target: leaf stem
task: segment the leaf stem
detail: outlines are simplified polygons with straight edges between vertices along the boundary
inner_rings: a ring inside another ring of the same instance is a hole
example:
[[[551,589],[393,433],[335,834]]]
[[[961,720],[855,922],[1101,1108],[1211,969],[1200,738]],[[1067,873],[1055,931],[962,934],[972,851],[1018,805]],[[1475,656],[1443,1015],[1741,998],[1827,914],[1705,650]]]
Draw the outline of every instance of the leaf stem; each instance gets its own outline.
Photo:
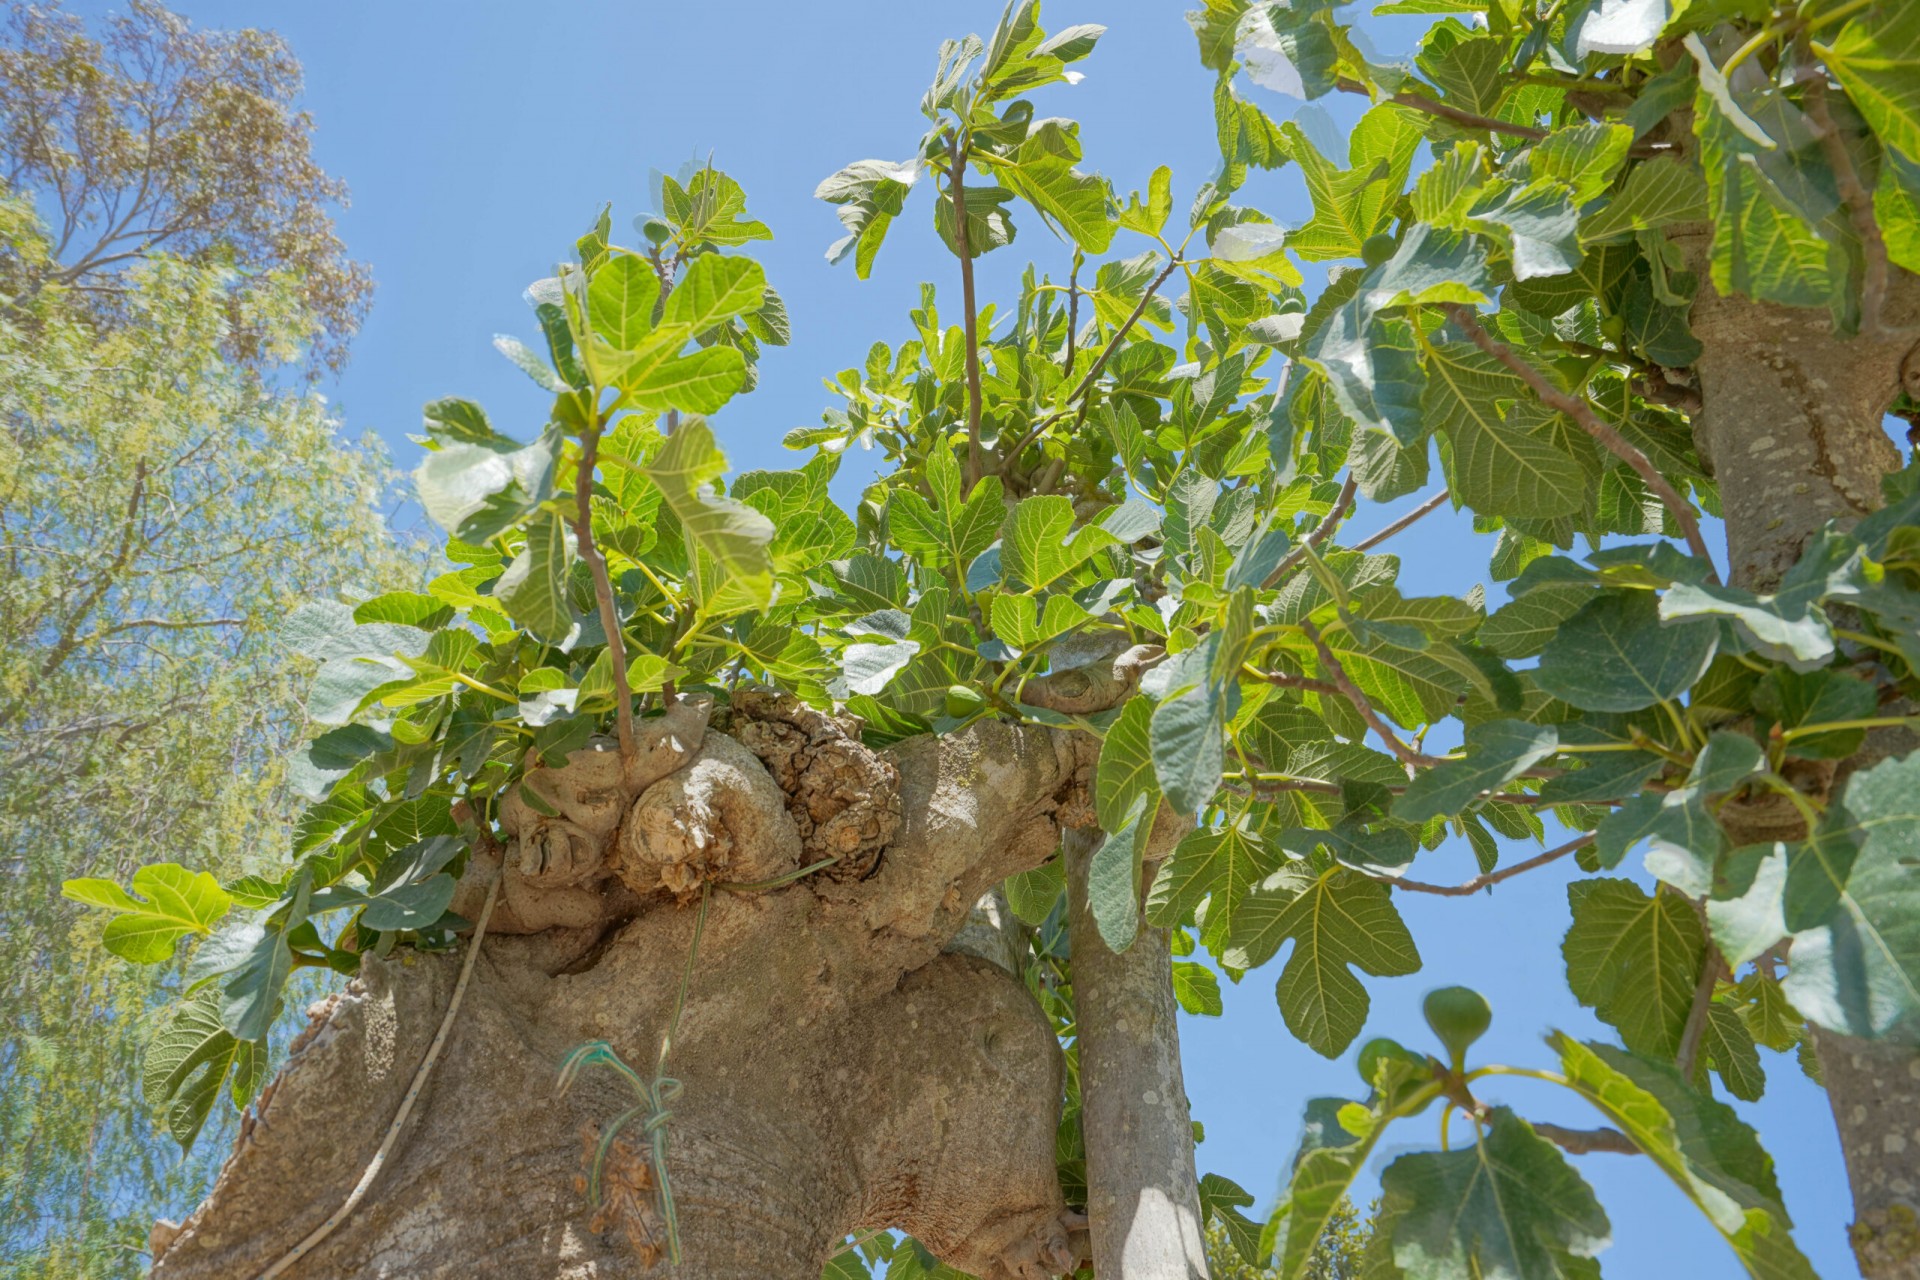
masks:
[[[519,698],[464,674],[455,672],[451,675],[455,681],[467,687],[506,702],[517,705]]]
[[[1806,31],[1811,32],[1836,22],[1844,20],[1872,6],[1877,0],[1851,0],[1835,9],[1806,20]]]
[[[1880,728],[1911,727],[1920,724],[1920,717],[1873,717],[1867,718],[1834,721],[1801,726],[1781,732],[1782,741],[1791,741],[1801,738],[1826,733],[1853,730],[1868,730]]]
[[[1800,21],[1797,17],[1770,22],[1740,46],[1720,69],[1722,78],[1730,77],[1743,63],[1797,25]]]

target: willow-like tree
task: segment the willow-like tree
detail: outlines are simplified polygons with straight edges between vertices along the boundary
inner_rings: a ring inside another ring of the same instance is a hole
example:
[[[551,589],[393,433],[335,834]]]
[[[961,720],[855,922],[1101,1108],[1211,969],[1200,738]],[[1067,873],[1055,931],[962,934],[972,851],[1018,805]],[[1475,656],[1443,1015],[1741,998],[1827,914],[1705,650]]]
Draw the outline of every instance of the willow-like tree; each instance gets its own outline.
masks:
[[[180,965],[129,970],[57,892],[67,877],[128,875],[163,848],[228,878],[276,868],[299,802],[282,784],[284,754],[303,737],[302,682],[272,638],[273,618],[312,594],[423,581],[384,525],[394,486],[386,457],[342,436],[322,400],[297,377],[313,345],[345,337],[315,305],[312,270],[347,280],[359,271],[312,222],[330,185],[301,185],[306,130],[284,100],[255,96],[273,85],[290,94],[287,51],[269,36],[197,33],[152,6],[138,5],[97,44],[64,15],[17,5],[0,37],[0,749],[0,1276],[136,1276],[151,1218],[197,1196],[219,1167],[214,1142],[185,1161],[141,1089],[141,1030],[179,993]],[[108,242],[102,219],[114,209],[176,229]],[[144,106],[165,101],[168,119],[149,134]],[[280,203],[305,204],[307,214],[281,219]]]
[[[1913,1211],[1916,991],[1920,991],[1920,761],[1907,734],[1920,622],[1920,482],[1884,431],[1919,319],[1920,9],[1890,2],[1402,0],[1384,11],[1442,11],[1411,66],[1377,62],[1326,3],[1213,4],[1192,18],[1215,90],[1223,170],[1176,213],[1166,170],[1124,202],[1082,170],[1079,126],[1033,109],[1101,29],[1040,30],[1037,4],[1015,1],[990,37],[945,45],[910,156],[850,165],[823,183],[863,276],[919,186],[960,269],[958,315],[925,291],[907,334],[834,380],[846,404],[788,439],[802,465],[728,478],[708,425],[788,321],[744,244],[768,234],[717,171],[668,187],[627,248],[602,217],[531,296],[547,351],[501,345],[555,400],[531,444],[462,399],[428,405],[420,493],[458,565],[421,594],[307,607],[287,620],[288,643],[319,664],[308,711],[321,729],[295,764],[318,796],[279,879],[227,885],[178,865],[68,891],[115,911],[121,936],[199,935],[194,987],[148,1056],[188,1105],[209,1106],[230,1060],[255,1071],[285,973],[298,964],[357,974],[296,1047],[201,1209],[155,1232],[156,1276],[663,1272],[718,1277],[1062,1273],[1157,1280],[1205,1274],[1203,1224],[1215,1220],[1252,1264],[1300,1276],[1353,1179],[1395,1123],[1424,1112],[1443,1140],[1388,1163],[1365,1261],[1370,1276],[1593,1276],[1611,1228],[1577,1161],[1591,1151],[1639,1153],[1671,1177],[1755,1277],[1810,1276],[1765,1152],[1725,1099],[1759,1095],[1765,1045],[1824,1070],[1855,1188],[1854,1249],[1871,1277],[1920,1275]],[[1360,1050],[1361,1097],[1315,1101],[1287,1194],[1263,1226],[1238,1187],[1195,1175],[1172,1011],[1218,1008],[1213,976],[1273,961],[1285,1023],[1318,1053],[1346,1052],[1367,1018],[1366,975],[1418,971],[1400,893],[1473,894],[1550,865],[1573,877],[1565,977],[1619,1043],[1553,1038],[1546,1065],[1477,1062],[1487,1005],[1463,987],[1429,996],[1432,1053],[1377,1039]],[[1409,591],[1386,540],[1447,503],[1473,512],[1505,604]],[[1371,99],[1340,156],[1236,95],[1236,66],[1270,86]],[[1004,310],[977,301],[972,266],[1020,224],[1056,237]],[[1249,166],[1299,165],[1315,212],[1292,230],[1233,200]],[[1499,1098],[1512,1074],[1558,1083],[1593,1104],[1595,1129],[1531,1123]],[[881,449],[885,472],[843,513],[826,486],[854,441]],[[1462,886],[1421,879],[1418,859],[1453,836],[1471,844],[1483,874]],[[1343,534],[1357,506],[1428,496],[1370,537]],[[1723,515],[1729,551],[1716,558],[1701,518]],[[1309,299],[1297,262],[1336,263]]]

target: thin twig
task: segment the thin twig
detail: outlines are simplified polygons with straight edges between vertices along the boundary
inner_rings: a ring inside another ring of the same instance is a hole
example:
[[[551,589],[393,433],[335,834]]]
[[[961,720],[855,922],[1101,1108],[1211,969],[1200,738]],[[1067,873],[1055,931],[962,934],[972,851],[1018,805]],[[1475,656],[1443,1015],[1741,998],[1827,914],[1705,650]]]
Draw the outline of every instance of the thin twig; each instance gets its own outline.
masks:
[[[1393,103],[1449,122],[1464,128],[1480,130],[1536,142],[1549,136],[1548,130],[1473,113],[1418,93],[1399,92],[1386,99]],[[1672,144],[1642,141],[1630,146],[1628,154],[1636,156],[1650,156],[1674,151]],[[1357,81],[1344,78],[1337,81],[1337,87],[1346,92],[1371,96],[1367,87]]]
[[[1321,662],[1332,682],[1367,724],[1401,762],[1410,769],[1440,763],[1439,759],[1416,750],[1402,740],[1372,706],[1366,695],[1352,680],[1324,640],[1318,629],[1304,619],[1299,625],[1315,648]]]
[[[1079,295],[1077,284],[1077,275],[1080,264],[1078,253],[1071,268],[1068,291],[1067,332],[1066,346],[1062,366],[1063,375],[1070,376],[1076,355],[1077,306]]]
[[[1716,946],[1709,940],[1676,1057],[1676,1065],[1683,1078],[1691,1080],[1694,1076],[1715,989],[1724,969],[1724,963]],[[1704,909],[1696,901],[1695,908],[1704,918]]]
[[[631,761],[635,752],[631,690],[628,680],[623,636],[606,565],[594,542],[591,515],[591,499],[599,433],[597,424],[584,432],[576,482],[576,517],[574,522],[577,547],[582,560],[588,565],[593,580],[599,615],[607,642],[607,650],[615,692],[617,735],[623,762]]]
[[[1185,261],[1176,254],[1149,284],[1133,310],[1104,347],[1092,367],[1070,395],[1069,400],[1084,397],[1124,338],[1145,312],[1159,288]],[[1082,398],[1076,418],[1076,430],[1085,420],[1091,400]]]
[[[1288,554],[1268,577],[1262,589],[1271,589],[1303,562],[1309,550],[1316,550],[1327,541],[1352,508],[1357,494],[1357,481],[1350,471],[1335,502],[1317,526],[1305,536],[1301,546]]]
[[[1720,580],[1693,509],[1646,455],[1611,425],[1603,421],[1584,398],[1570,395],[1557,387],[1526,359],[1484,330],[1471,309],[1458,303],[1447,306],[1450,319],[1480,348],[1522,379],[1546,405],[1570,417],[1595,440],[1635,471],[1675,518],[1692,553],[1706,565],[1715,584]]]
[[[1176,256],[1150,283],[1133,311],[1116,330],[1089,371],[1075,386],[1066,399],[1066,405],[1071,408],[1078,399],[1080,407],[1076,420],[1076,429],[1084,420],[1089,401],[1083,399],[1119,345],[1144,313],[1159,288],[1184,261]],[[1040,419],[1002,458],[1002,465],[1010,464],[1032,445],[1047,428],[1065,416],[1068,409],[1064,408]]]
[[[1621,1131],[1608,1127],[1585,1130],[1568,1129],[1557,1125],[1535,1122],[1530,1125],[1536,1134],[1571,1154],[1579,1155],[1600,1152],[1634,1155],[1642,1154],[1641,1148]]]
[[[1889,286],[1890,270],[1886,244],[1874,213],[1873,198],[1861,178],[1830,109],[1825,70],[1812,69],[1800,78],[1806,87],[1805,102],[1824,155],[1834,175],[1839,194],[1862,246],[1864,261],[1860,332],[1870,338],[1882,336],[1885,302]]]
[[[173,620],[153,618],[136,619],[116,624],[95,634],[100,637],[107,637],[135,629],[148,628],[168,630],[194,629],[212,627],[245,625],[248,619],[236,617],[189,620]]]
[[[1436,510],[1450,498],[1450,490],[1443,488],[1439,493],[1384,528],[1355,544],[1349,549],[1357,552],[1366,551],[1398,534],[1411,525]]]
[[[343,1204],[299,1243],[259,1275],[258,1280],[273,1280],[325,1240],[354,1210],[374,1183],[391,1153],[446,1042],[468,986],[497,898],[504,869],[494,873],[447,1009],[379,1148]]]
[[[1442,885],[1378,875],[1374,877],[1398,889],[1451,897],[1471,896],[1493,885],[1556,861],[1593,843],[1595,836],[1589,833],[1523,861],[1454,885]]]
[[[1339,797],[1348,794],[1340,784],[1328,781],[1282,776],[1268,777],[1228,774],[1223,788],[1237,795],[1266,796],[1295,792]],[[1539,808],[1560,808],[1567,803],[1536,794],[1495,791],[1482,794],[1478,799],[1494,802]],[[1625,803],[1626,797],[1581,802],[1581,807],[1616,806]],[[1380,789],[1395,796],[1405,793],[1405,784],[1386,784]]]
[[[977,334],[976,301],[973,265],[970,253],[964,181],[967,157],[956,134],[951,145],[950,191],[954,209],[954,240],[961,267],[963,295],[964,350],[967,385],[968,458],[966,472],[966,487],[969,492],[983,474],[985,465],[981,441],[982,397]]]

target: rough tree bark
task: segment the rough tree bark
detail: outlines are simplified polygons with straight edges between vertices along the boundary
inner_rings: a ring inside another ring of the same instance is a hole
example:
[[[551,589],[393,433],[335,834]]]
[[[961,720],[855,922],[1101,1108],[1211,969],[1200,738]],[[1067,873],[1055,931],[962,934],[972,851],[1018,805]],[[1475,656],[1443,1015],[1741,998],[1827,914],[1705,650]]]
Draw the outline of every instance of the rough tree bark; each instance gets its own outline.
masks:
[[[1920,317],[1920,278],[1896,269],[1887,317],[1893,331],[1875,336],[1836,334],[1823,313],[1720,297],[1707,282],[1702,240],[1687,243],[1703,283],[1692,313],[1692,327],[1704,350],[1697,365],[1704,408],[1696,420],[1696,441],[1713,470],[1724,508],[1732,583],[1757,591],[1772,590],[1816,531],[1830,519],[1848,525],[1880,506],[1880,477],[1901,465],[1899,452],[1882,428],[1883,414],[1903,384],[1920,395],[1920,350],[1911,327]],[[1920,1049],[1900,1044],[1862,1041],[1821,1031],[1816,1036],[1819,1060],[1842,1143],[1856,1214],[1849,1236],[1867,1280],[1920,1280]],[[1897,744],[1882,736],[1833,774],[1814,780],[1821,789],[1893,750],[1913,750],[1911,738]],[[1782,839],[1770,816],[1756,812],[1750,839]]]
[[[1067,831],[1063,848],[1068,873],[1073,985],[1076,1007],[1093,1258],[1101,1280],[1206,1280],[1207,1270],[1189,1111],[1181,1067],[1168,931],[1141,923],[1132,947],[1118,955],[1106,947],[1095,925],[1087,898],[1088,865],[1102,838],[1097,831]]]
[[[1095,744],[1081,735],[988,722],[873,753],[843,724],[779,696],[743,694],[722,734],[693,703],[640,726],[641,750],[627,767],[605,741],[527,779],[554,817],[514,800],[502,806],[509,847],[477,854],[455,908],[471,915],[495,867],[504,878],[501,901],[447,1047],[396,1153],[360,1209],[287,1273],[290,1277],[409,1276],[579,1277],[650,1274],[712,1280],[812,1280],[846,1232],[901,1227],[950,1264],[994,1280],[1038,1280],[1075,1262],[1053,1156],[1061,1067],[1050,1024],[1021,984],[991,963],[942,950],[989,887],[1053,854],[1064,827],[1093,821],[1086,790]],[[447,1005],[459,957],[407,955],[367,962],[348,991],[325,1002],[248,1118],[213,1192],[184,1224],[156,1226],[154,1280],[256,1276],[338,1207],[378,1144]],[[684,1255],[678,1268],[654,1257],[666,1232],[640,1127],[613,1149],[598,1215],[577,1188],[600,1126],[634,1102],[613,1072],[588,1073],[565,1098],[553,1096],[560,1061],[582,1041],[605,1040],[642,1075],[650,1075],[687,958],[700,894],[709,894],[708,916],[668,1071],[685,1084],[668,1123],[668,1161]],[[835,856],[828,870],[767,891],[740,889]]]

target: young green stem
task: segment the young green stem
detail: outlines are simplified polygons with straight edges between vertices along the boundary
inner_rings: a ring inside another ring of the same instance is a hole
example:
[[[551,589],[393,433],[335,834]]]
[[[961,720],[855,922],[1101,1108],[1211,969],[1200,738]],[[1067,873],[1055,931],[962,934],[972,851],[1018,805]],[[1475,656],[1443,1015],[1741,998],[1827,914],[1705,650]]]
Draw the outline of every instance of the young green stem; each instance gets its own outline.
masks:
[[[963,296],[964,347],[967,388],[968,453],[966,471],[966,487],[969,492],[984,473],[984,458],[981,441],[982,398],[977,329],[977,311],[973,264],[969,240],[964,180],[967,158],[957,134],[951,145],[950,192],[954,208],[954,243],[960,262]]]
[[[632,715],[632,696],[628,678],[624,641],[607,567],[594,542],[591,515],[591,502],[600,426],[597,422],[584,433],[575,486],[576,512],[574,526],[579,554],[591,573],[601,623],[607,639],[607,650],[615,692],[617,734],[622,760],[632,760],[635,749]]]
[[[1069,393],[1066,403],[1069,407],[1079,400],[1079,407],[1076,417],[1076,428],[1084,422],[1090,402],[1087,396],[1095,381],[1132,328],[1139,320],[1162,285],[1183,262],[1176,254],[1150,283],[1132,312],[1114,332],[1089,370]],[[1047,427],[1058,421],[1066,413],[1065,408],[1041,419],[1003,456],[1003,465],[1010,464],[1038,439]]]

